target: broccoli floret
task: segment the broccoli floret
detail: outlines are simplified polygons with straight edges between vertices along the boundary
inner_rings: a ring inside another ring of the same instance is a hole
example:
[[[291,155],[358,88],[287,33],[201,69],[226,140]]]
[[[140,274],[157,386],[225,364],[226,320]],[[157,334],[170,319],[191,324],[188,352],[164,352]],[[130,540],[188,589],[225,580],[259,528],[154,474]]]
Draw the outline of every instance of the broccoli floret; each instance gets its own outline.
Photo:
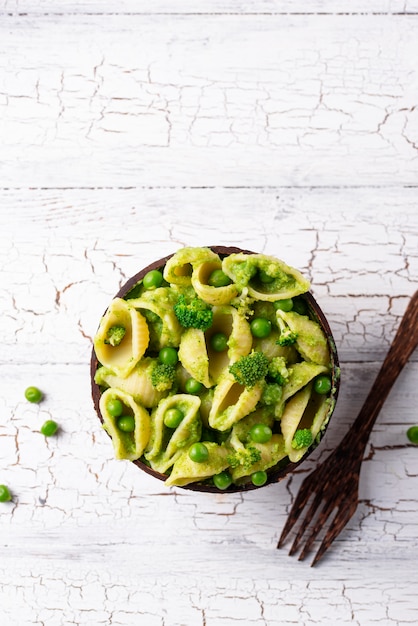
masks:
[[[151,372],[151,382],[154,388],[158,391],[167,391],[171,389],[175,381],[176,377],[176,370],[175,366],[156,362],[153,364]]]
[[[281,399],[283,391],[281,385],[277,383],[267,383],[264,388],[260,400],[260,402],[265,405],[270,406],[276,405]]]
[[[114,347],[119,345],[122,341],[126,333],[126,329],[123,326],[115,325],[108,329],[104,343],[110,345]]]
[[[276,343],[281,346],[287,346],[292,345],[296,342],[297,338],[297,333],[293,332],[280,315],[277,315],[277,323],[280,331],[280,335]]]
[[[213,312],[210,306],[206,304],[203,300],[195,296],[190,300],[187,299],[184,294],[181,294],[174,306],[174,312],[180,324],[185,328],[196,328],[205,331],[212,325],[213,319]]]
[[[246,470],[251,470],[251,467],[261,459],[261,453],[258,449],[253,446],[249,446],[247,447],[243,447],[233,451],[227,456],[227,460],[231,468],[234,469],[241,466]]]
[[[263,379],[267,375],[269,362],[267,356],[262,352],[253,350],[250,354],[243,356],[230,366],[229,370],[237,382],[249,388],[253,387],[258,381]]]
[[[286,366],[286,361],[284,357],[280,356],[276,356],[271,359],[268,369],[268,378],[280,385],[284,385],[288,380],[289,376],[289,372]]]
[[[303,448],[308,447],[313,443],[313,437],[310,429],[298,429],[295,433],[293,439],[291,443],[292,449],[299,450]]]
[[[249,288],[245,287],[240,294],[231,300],[231,305],[238,310],[238,312],[246,319],[248,319],[255,314],[254,313],[253,306],[255,301],[252,297],[248,295],[248,289]]]

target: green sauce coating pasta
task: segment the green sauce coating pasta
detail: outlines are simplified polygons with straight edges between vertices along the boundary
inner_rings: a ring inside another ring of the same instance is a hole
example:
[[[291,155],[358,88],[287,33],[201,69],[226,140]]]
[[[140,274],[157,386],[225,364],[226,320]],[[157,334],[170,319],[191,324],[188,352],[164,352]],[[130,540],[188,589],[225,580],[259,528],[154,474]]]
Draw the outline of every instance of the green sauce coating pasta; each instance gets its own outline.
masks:
[[[331,376],[332,366],[329,340],[307,306],[292,308],[293,298],[303,303],[310,285],[300,272],[274,257],[262,254],[237,253],[220,255],[206,247],[185,247],[175,253],[158,272],[164,278],[160,285],[148,289],[140,281],[126,298],[114,298],[102,320],[93,342],[99,364],[94,380],[101,389],[100,408],[105,428],[112,438],[116,458],[142,461],[164,476],[167,485],[183,487],[195,482],[217,486],[212,477],[225,473],[234,486],[249,483],[254,472],[268,472],[277,465],[301,460],[312,446],[292,448],[295,431],[303,429],[312,435],[305,440],[317,444],[333,410],[332,388],[326,395],[315,391],[315,378],[325,375]],[[210,311],[209,328],[182,327],[175,313],[176,302],[189,301],[198,297]],[[178,362],[172,365],[174,379],[169,384],[156,386],[152,374],[161,353],[166,348],[176,351]],[[265,366],[261,374],[238,381],[232,376],[233,365],[254,352],[262,353]],[[109,399],[120,400],[135,426],[133,432],[123,432],[117,425],[117,418],[105,407]],[[203,442],[208,452],[207,459],[197,463],[187,454],[193,444]],[[272,435],[262,442],[252,441],[251,428],[261,426]],[[262,319],[269,325],[269,333],[251,332],[251,322]],[[193,395],[186,391],[191,378],[202,385]],[[223,337],[223,350],[217,349],[213,337]],[[173,420],[172,415],[182,415],[181,419]]]

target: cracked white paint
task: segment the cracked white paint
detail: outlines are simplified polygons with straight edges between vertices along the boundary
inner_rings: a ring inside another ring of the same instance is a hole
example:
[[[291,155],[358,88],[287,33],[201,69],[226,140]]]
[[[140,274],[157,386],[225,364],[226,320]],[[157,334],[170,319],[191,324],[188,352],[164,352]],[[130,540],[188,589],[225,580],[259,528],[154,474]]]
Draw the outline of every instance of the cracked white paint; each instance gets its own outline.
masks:
[[[417,175],[418,131],[416,49],[418,22],[414,14],[407,22],[403,15],[323,15],[303,16],[233,13],[222,15],[171,14],[167,29],[167,15],[128,15],[68,17],[64,21],[47,13],[38,17],[8,14],[1,22],[0,87],[1,142],[7,150],[0,164],[0,178],[12,186],[105,186],[110,177],[118,185],[144,184],[218,185],[337,184],[415,184]],[[58,159],[64,167],[53,167]]]
[[[417,576],[418,452],[404,437],[407,427],[418,422],[418,358],[415,352],[391,393],[374,427],[362,468],[358,510],[323,561],[314,570],[274,548],[303,477],[332,450],[350,426],[368,392],[418,280],[418,214],[417,207],[418,105],[417,58],[418,10],[417,0],[314,0],[300,3],[272,0],[249,1],[131,0],[104,3],[93,0],[5,0],[0,6],[0,310],[2,325],[0,360],[0,482],[10,485],[13,502],[1,503],[0,626],[237,626],[333,626],[348,623],[361,626],[409,626],[417,621]],[[322,444],[295,474],[279,484],[247,494],[213,495],[168,488],[130,464],[113,460],[110,442],[93,411],[90,395],[88,361],[98,318],[121,285],[142,267],[183,245],[227,244],[277,255],[305,272],[334,332],[342,367],[342,385],[336,411]],[[34,383],[47,393],[40,406],[27,404],[22,391]],[[58,436],[46,440],[38,430],[51,417],[60,423]]]

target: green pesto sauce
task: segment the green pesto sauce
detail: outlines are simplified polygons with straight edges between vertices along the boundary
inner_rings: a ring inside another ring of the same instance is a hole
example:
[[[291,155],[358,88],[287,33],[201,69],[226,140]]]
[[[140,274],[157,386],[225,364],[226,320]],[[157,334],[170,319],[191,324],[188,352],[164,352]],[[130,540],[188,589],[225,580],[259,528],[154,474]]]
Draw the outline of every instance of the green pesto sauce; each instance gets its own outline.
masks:
[[[184,437],[176,442],[176,448],[181,449],[187,447],[191,444],[195,442],[200,440],[202,427],[200,418],[198,416],[189,424],[187,429],[184,433]]]
[[[249,256],[246,260],[236,264],[234,268],[235,281],[238,287],[242,288],[248,285],[260,292],[269,293],[274,293],[289,289],[295,286],[296,282],[294,277],[288,274],[281,269],[278,264],[266,259]],[[273,281],[266,283],[259,278],[260,271],[271,277]]]

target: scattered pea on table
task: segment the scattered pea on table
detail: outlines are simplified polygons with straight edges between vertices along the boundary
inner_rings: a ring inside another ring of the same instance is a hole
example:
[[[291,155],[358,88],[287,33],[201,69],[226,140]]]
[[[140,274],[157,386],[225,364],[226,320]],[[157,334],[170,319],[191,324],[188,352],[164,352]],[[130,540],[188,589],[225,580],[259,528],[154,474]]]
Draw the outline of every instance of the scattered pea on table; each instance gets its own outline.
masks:
[[[26,388],[25,393],[25,397],[29,402],[34,403],[40,403],[43,398],[43,394],[40,389],[34,386],[30,386]]]
[[[58,424],[53,420],[47,420],[41,427],[40,431],[43,435],[47,437],[52,436],[57,432],[58,428]]]
[[[5,485],[0,485],[0,502],[6,502],[11,500],[12,498],[9,488]]]

